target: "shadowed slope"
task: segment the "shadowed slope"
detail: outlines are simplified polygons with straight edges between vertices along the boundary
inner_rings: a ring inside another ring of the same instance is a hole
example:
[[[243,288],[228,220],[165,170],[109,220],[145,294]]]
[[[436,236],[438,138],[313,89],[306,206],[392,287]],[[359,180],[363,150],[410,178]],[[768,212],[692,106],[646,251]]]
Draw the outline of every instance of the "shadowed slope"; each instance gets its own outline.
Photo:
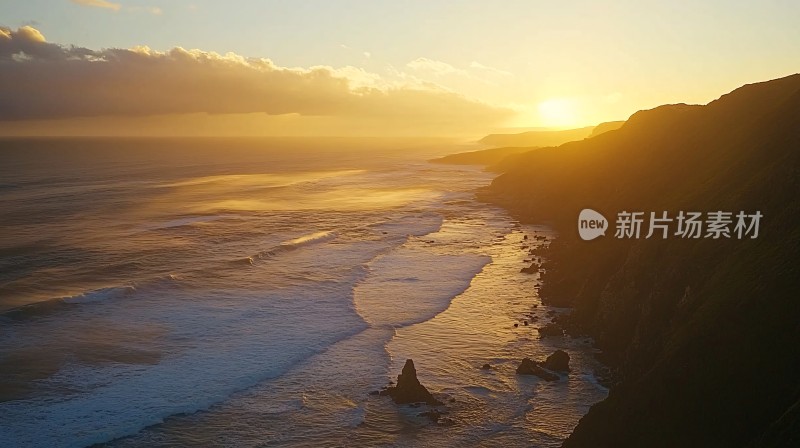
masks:
[[[592,408],[565,443],[565,447],[588,447],[761,446],[778,446],[798,433],[792,408],[800,398],[800,300],[796,299],[800,284],[800,204],[796,199],[800,193],[800,74],[772,81],[745,86],[705,106],[670,105],[634,114],[619,131],[519,156],[519,165],[497,179],[483,196],[511,208],[524,219],[553,222],[562,234],[550,249],[542,294],[549,303],[575,306],[572,314],[564,323],[573,331],[593,334],[607,361],[617,370],[610,397]],[[576,230],[577,215],[583,207],[598,210],[613,222],[619,211],[667,212],[673,217],[680,211],[759,211],[764,215],[758,239],[644,239],[623,241],[609,236],[590,242],[579,241]]]

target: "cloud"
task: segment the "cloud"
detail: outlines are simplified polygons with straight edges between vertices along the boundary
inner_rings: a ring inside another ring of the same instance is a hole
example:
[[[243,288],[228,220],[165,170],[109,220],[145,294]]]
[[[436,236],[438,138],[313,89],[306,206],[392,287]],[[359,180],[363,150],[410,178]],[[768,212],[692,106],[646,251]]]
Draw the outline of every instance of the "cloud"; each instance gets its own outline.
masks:
[[[62,56],[64,49],[60,47],[47,43],[44,36],[36,29],[30,26],[22,26],[15,31],[8,28],[0,27],[0,64],[2,64],[2,59],[7,58],[14,59],[14,56],[24,56],[28,58],[40,58],[44,59],[57,58]]]
[[[46,42],[45,37],[36,29],[31,26],[22,26],[17,30],[16,35],[22,41],[26,41],[36,43]],[[4,34],[6,38],[15,39],[15,34],[11,30],[7,30]]]
[[[470,64],[470,68],[476,69],[484,71],[495,74],[506,76],[512,76],[514,75],[510,72],[499,69],[493,67],[487,66],[476,61],[472,61]]]
[[[489,126],[507,120],[513,111],[473,100],[428,84],[416,85],[390,80],[356,67],[335,68],[327,66],[304,68],[280,67],[268,59],[177,48],[162,53],[146,47],[95,50],[49,43],[37,29],[27,26],[15,30],[0,27],[0,120],[7,121],[109,116],[122,117],[138,117],[169,114],[237,114],[258,113],[377,120],[389,125],[440,124],[445,127],[462,126]]]
[[[442,61],[434,60],[424,57],[420,57],[408,63],[406,67],[419,71],[428,72],[438,76],[451,75],[455,74],[458,75],[468,76],[467,72]]]
[[[509,72],[484,65],[476,61],[472,61],[468,68],[460,68],[445,62],[422,57],[420,57],[406,64],[406,67],[410,68],[420,76],[434,79],[438,82],[445,78],[449,78],[452,81],[458,78],[462,81],[476,82],[487,85],[496,86],[498,76],[506,77],[514,75]]]
[[[71,2],[83,6],[102,8],[109,9],[116,11],[120,10],[121,6],[120,4],[111,2],[106,0],[71,0]]]

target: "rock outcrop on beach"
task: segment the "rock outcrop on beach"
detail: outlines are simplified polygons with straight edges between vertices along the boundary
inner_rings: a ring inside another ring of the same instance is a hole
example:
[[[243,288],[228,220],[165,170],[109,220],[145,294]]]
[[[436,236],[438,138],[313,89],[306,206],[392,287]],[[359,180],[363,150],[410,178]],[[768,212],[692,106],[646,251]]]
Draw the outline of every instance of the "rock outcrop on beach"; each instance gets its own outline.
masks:
[[[522,375],[534,375],[547,381],[557,381],[560,377],[556,374],[545,369],[529,358],[524,358],[516,369],[516,373]]]
[[[569,362],[570,358],[569,354],[562,350],[556,350],[554,353],[548,356],[543,364],[542,363],[543,367],[549,370],[557,372],[570,372]]]
[[[407,359],[402,371],[398,376],[396,385],[388,387],[381,392],[381,395],[387,395],[391,397],[395,403],[400,404],[418,403],[423,402],[429,405],[436,406],[443,404],[434,397],[419,381],[416,375],[416,370],[412,359]]]
[[[620,129],[555,148],[544,148],[515,156],[515,163],[480,196],[510,209],[521,222],[550,222],[560,234],[546,252],[541,295],[546,304],[573,307],[571,314],[557,320],[570,333],[591,335],[614,373],[609,397],[591,408],[563,445],[569,448],[710,446],[719,447],[793,447],[800,423],[796,411],[800,396],[800,301],[797,297],[800,290],[800,132],[800,74],[772,81],[744,86],[704,106],[668,105],[634,114]],[[727,212],[736,213],[762,214],[757,238],[681,238],[673,221],[669,238],[647,238],[647,217],[665,212],[673,219],[681,212]],[[579,240],[575,218],[587,206],[602,213],[613,227],[620,211],[644,212],[645,221],[640,238],[616,238],[613,231],[590,242]]]

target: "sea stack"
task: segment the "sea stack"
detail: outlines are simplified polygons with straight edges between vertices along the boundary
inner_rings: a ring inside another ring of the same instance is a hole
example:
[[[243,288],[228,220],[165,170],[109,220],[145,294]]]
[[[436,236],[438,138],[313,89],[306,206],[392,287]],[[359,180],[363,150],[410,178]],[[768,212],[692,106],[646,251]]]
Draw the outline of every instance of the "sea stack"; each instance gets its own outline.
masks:
[[[519,366],[516,370],[516,373],[522,375],[534,375],[547,381],[557,381],[560,377],[556,374],[549,371],[543,368],[529,358],[524,358],[521,362]]]
[[[387,387],[382,394],[390,396],[396,404],[403,404],[423,402],[433,406],[444,404],[435,399],[432,395],[419,381],[416,375],[416,370],[412,359],[407,359],[400,375],[398,375],[396,386]]]
[[[556,350],[555,352],[547,357],[543,365],[547,369],[558,372],[570,372],[569,364],[570,358],[569,354],[562,350]]]

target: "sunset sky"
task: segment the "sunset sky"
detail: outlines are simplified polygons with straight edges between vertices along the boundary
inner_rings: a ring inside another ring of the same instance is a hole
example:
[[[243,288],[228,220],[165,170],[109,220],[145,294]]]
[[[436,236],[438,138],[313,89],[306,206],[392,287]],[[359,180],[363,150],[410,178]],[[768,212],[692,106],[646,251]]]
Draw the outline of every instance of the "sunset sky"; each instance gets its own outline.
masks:
[[[797,72],[800,54],[800,2],[794,1],[515,1],[409,1],[346,0],[338,1],[66,0],[0,0],[0,134],[255,135],[475,135],[507,127],[573,127],[626,118],[635,111],[673,102],[705,103],[745,83],[768,80]]]

